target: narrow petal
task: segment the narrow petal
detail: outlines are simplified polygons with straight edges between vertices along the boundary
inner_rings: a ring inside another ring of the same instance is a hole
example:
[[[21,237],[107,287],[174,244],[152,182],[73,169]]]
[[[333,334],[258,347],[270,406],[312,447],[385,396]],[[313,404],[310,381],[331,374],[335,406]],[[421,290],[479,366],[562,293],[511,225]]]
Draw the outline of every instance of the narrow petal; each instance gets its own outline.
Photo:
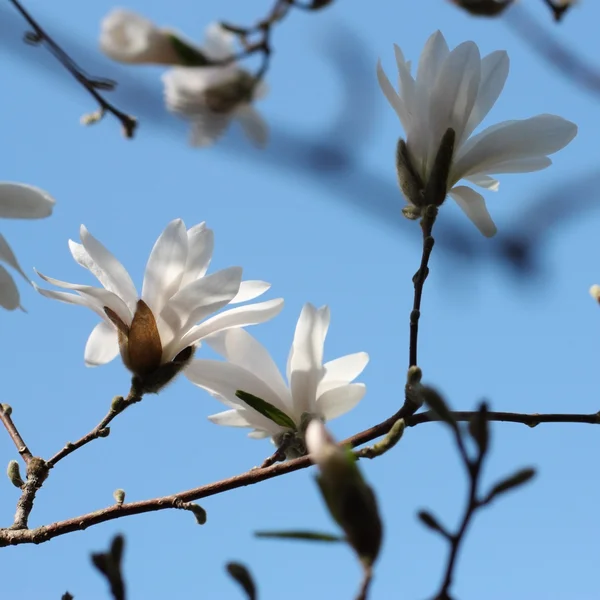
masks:
[[[87,341],[84,353],[84,358],[86,366],[97,366],[105,364],[113,360],[119,353],[119,348],[117,331],[115,327],[107,322],[101,321],[92,331]]]
[[[318,309],[308,302],[303,308],[297,324],[293,342],[293,352],[290,365],[290,387],[295,409],[298,413],[313,412],[315,408],[317,386],[323,375],[323,349],[330,318],[329,310],[326,306]]]
[[[283,377],[269,353],[254,337],[242,328],[232,328],[203,339],[211,348],[223,356],[230,362],[252,373],[270,387],[286,406],[291,407],[291,396]]]
[[[156,242],[149,257],[146,267],[141,297],[147,304],[154,314],[158,315],[168,301],[178,290],[182,280],[187,259],[188,247],[187,231],[185,225],[181,219],[177,219],[169,223]]]
[[[205,34],[205,40],[203,44],[203,49],[209,58],[216,60],[222,60],[233,55],[235,50],[235,35],[223,28],[220,24],[215,22],[210,24],[206,29]]]
[[[463,134],[463,141],[467,138],[485,118],[497,100],[503,89],[509,72],[509,59],[506,51],[496,51],[488,55],[481,60],[481,77],[477,97]],[[457,139],[457,145],[461,142]]]
[[[258,280],[247,280],[241,282],[237,295],[231,300],[230,304],[235,304],[244,302],[255,299],[257,297],[263,294],[270,289],[271,285],[270,283]]]
[[[207,417],[212,423],[225,426],[236,427],[252,427],[252,426],[241,413],[241,412],[235,409],[232,409],[215,414]]]
[[[234,116],[239,122],[247,138],[259,148],[263,148],[267,144],[269,133],[268,125],[264,119],[256,109],[249,104],[245,104],[236,110]]]
[[[485,237],[491,237],[495,235],[497,231],[496,227],[489,214],[483,196],[466,186],[458,186],[451,189],[449,193],[459,206]]]
[[[575,136],[577,132],[577,126],[561,117],[546,114],[523,120],[504,122],[491,127],[470,139],[461,150],[452,171],[451,180],[455,182],[468,175],[479,172],[486,173],[494,173],[496,165],[519,159],[541,157],[554,153],[566,146]]]
[[[110,307],[128,326],[133,318],[133,314],[128,307],[119,296],[108,290],[85,285],[73,284],[46,276],[38,271],[35,272],[45,281],[53,285],[78,292],[83,297],[88,301],[84,304],[105,318],[103,307]]]
[[[546,156],[539,156],[535,157],[530,157],[506,161],[507,162],[497,163],[493,165],[493,170],[487,171],[495,174],[506,173],[522,173],[538,171],[546,168],[552,164],[552,160]]]
[[[188,253],[184,276],[181,282],[181,289],[197,279],[204,276],[208,269],[212,257],[214,246],[214,234],[212,230],[206,227],[203,222],[189,229],[187,233],[188,243]]]
[[[252,373],[236,365],[226,362],[202,359],[192,361],[184,371],[185,376],[194,384],[212,393],[225,398],[231,403],[245,410],[247,414],[251,414],[252,425],[275,433],[282,430],[282,428],[247,405],[235,395],[237,390],[242,390],[258,397],[278,408],[284,412],[288,409],[267,385]]]
[[[474,42],[464,42],[454,49],[445,60],[431,92],[431,98],[429,108],[430,129],[428,151],[428,164],[435,156],[442,137],[449,127],[455,130],[457,143],[462,140],[465,127],[475,103],[479,87],[481,70],[479,50]]]
[[[381,89],[388,101],[397,114],[401,122],[404,129],[407,134],[410,126],[409,116],[402,99],[400,97],[393,87],[383,69],[380,61],[377,62],[377,78]]]
[[[118,295],[129,307],[134,312],[137,301],[137,292],[134,284],[125,268],[104,245],[91,235],[86,228],[82,225],[80,231],[81,239],[84,247],[93,261],[104,273],[110,284],[109,290]]]
[[[0,234],[0,260],[4,261],[13,268],[29,283],[31,283],[31,281],[24,272],[18,262],[11,248],[5,238]]]
[[[357,352],[359,353],[350,354],[328,362],[324,364],[325,371],[324,380],[351,382],[359,376],[365,368],[369,361],[369,355],[365,352]]]
[[[211,146],[223,136],[227,130],[231,120],[231,114],[217,114],[207,110],[194,115],[191,124],[189,143],[193,147],[207,147]]]
[[[478,173],[470,176],[465,177],[466,180],[480,187],[493,191],[498,191],[499,187],[499,181],[496,179],[484,174]]]
[[[187,328],[227,305],[235,296],[239,289],[243,270],[239,267],[231,267],[194,281],[178,292],[168,301],[161,316],[170,321],[169,315],[174,313],[179,318],[182,328]]]
[[[319,414],[328,421],[338,417],[349,411],[357,405],[363,397],[366,391],[366,385],[359,383],[355,384],[350,384],[330,390],[317,399],[317,409]]]
[[[174,356],[183,349],[216,332],[236,327],[244,327],[264,322],[269,320],[277,315],[282,310],[284,302],[281,298],[239,307],[225,311],[210,318],[189,330],[178,343],[173,348],[172,352]]]
[[[33,219],[45,218],[52,214],[55,201],[47,192],[38,188],[25,184],[6,182],[0,182],[0,218],[10,218]]]
[[[14,310],[20,307],[20,297],[18,289],[13,278],[7,270],[0,264],[0,306],[8,310]]]
[[[256,430],[249,433],[248,437],[252,439],[264,439],[273,435],[266,431],[258,430]]]
[[[403,103],[409,119],[415,112],[416,108],[415,104],[416,100],[416,87],[415,82],[410,72],[410,62],[406,61],[400,48],[394,43],[394,51],[397,65],[399,78],[399,95]]]

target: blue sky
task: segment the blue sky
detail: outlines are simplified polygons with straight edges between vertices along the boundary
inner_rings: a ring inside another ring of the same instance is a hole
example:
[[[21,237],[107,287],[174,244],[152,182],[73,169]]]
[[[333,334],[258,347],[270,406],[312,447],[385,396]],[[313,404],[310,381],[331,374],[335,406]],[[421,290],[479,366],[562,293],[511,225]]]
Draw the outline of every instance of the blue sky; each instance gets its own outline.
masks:
[[[16,43],[25,27],[5,4],[0,61],[4,90],[0,121],[2,178],[42,186],[57,198],[56,212],[49,221],[0,223],[25,269],[37,269],[63,280],[92,283],[70,257],[67,246],[82,222],[122,260],[139,286],[150,247],[169,221],[181,216],[188,226],[205,220],[216,233],[212,270],[241,264],[247,278],[271,281],[270,297],[286,297],[282,315],[252,330],[283,368],[299,312],[305,301],[331,306],[332,319],[325,359],[365,350],[372,358],[361,379],[369,390],[358,408],[330,426],[340,439],[385,419],[401,405],[408,350],[408,317],[412,300],[411,278],[421,259],[417,226],[401,220],[402,197],[395,191],[394,150],[401,127],[375,83],[375,64],[378,56],[391,72],[395,42],[408,57],[416,60],[427,37],[440,27],[452,47],[470,38],[485,52],[506,48],[512,61],[506,89],[484,124],[548,112],[576,121],[580,133],[545,172],[502,176],[500,192],[486,194],[500,233],[497,240],[484,240],[453,204],[444,205],[423,304],[419,358],[427,381],[437,386],[455,408],[472,409],[484,397],[495,410],[534,412],[595,412],[597,405],[600,313],[586,290],[600,279],[597,240],[600,212],[594,209],[596,179],[582,186],[597,167],[598,97],[580,89],[535,54],[504,21],[473,19],[442,0],[422,0],[418,3],[339,1],[321,14],[293,13],[275,32],[269,95],[259,107],[274,128],[270,149],[260,155],[234,130],[213,150],[187,148],[185,124],[160,110],[160,69],[116,67],[96,51],[99,21],[114,5],[103,0],[90,3],[65,0],[52,4],[31,0],[26,5],[68,51],[96,75],[118,78],[118,106],[142,117],[138,138],[126,142],[112,118],[90,128],[79,126],[79,117],[97,107],[43,50]],[[283,528],[334,529],[318,494],[311,469],[204,500],[209,523],[199,528],[189,513],[166,511],[111,522],[43,544],[4,549],[1,557],[5,597],[56,599],[67,589],[78,598],[107,599],[106,585],[90,565],[89,552],[104,549],[117,531],[127,536],[125,567],[131,599],[172,597],[241,598],[222,567],[230,559],[250,565],[263,598],[353,598],[360,578],[355,559],[346,548],[255,540],[253,530]],[[460,558],[454,591],[460,600],[595,598],[599,538],[594,518],[600,498],[595,466],[600,439],[593,425],[493,425],[493,453],[484,477],[489,484],[527,464],[540,469],[534,484],[502,499],[477,517]],[[209,423],[205,417],[221,409],[218,402],[183,379],[118,417],[109,438],[96,441],[58,465],[39,495],[30,521],[33,527],[110,506],[114,489],[123,487],[132,501],[173,493],[243,472],[272,452],[270,444]],[[83,365],[83,346],[97,318],[90,311],[46,300],[21,284],[26,313],[0,313],[3,340],[3,400],[14,407],[14,418],[34,454],[46,457],[92,428],[104,415],[113,396],[128,392],[129,375],[119,361],[91,370]],[[436,591],[446,556],[445,544],[416,521],[415,513],[425,506],[453,527],[461,513],[466,483],[448,432],[436,423],[410,429],[394,452],[361,466],[377,492],[386,527],[383,555],[377,566],[372,598],[427,598]],[[127,6],[200,40],[205,25],[216,18],[247,25],[266,12],[270,3],[132,0]],[[528,8],[557,39],[595,62],[599,6],[581,2],[558,27],[538,0]],[[519,278],[496,257],[502,240],[543,223],[550,198],[565,211],[534,244],[540,270]],[[2,524],[10,524],[19,492],[5,479],[0,496]],[[305,165],[333,147],[343,169],[311,172]],[[351,45],[338,61],[350,82],[343,86],[326,48],[339,37]],[[17,457],[8,436],[0,436],[0,463]],[[336,129],[329,126],[348,102],[355,112]]]

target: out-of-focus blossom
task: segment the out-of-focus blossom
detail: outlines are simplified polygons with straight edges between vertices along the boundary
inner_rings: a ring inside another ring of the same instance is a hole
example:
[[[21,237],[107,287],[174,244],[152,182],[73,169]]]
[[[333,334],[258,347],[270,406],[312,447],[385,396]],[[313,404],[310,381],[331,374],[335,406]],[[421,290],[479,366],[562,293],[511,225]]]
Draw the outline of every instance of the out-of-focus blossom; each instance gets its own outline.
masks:
[[[24,184],[7,182],[0,182],[0,218],[35,219],[45,218],[52,214],[55,201],[48,193],[38,188]],[[0,264],[0,306],[8,310],[13,310],[20,307],[20,297],[18,289],[12,275]],[[0,234],[0,260],[14,269],[29,283],[31,283],[19,264],[13,251],[4,237]]]
[[[176,67],[167,71],[163,76],[165,100],[168,110],[190,121],[191,125],[190,143],[194,146],[202,147],[211,145],[224,134],[233,119],[239,122],[248,138],[258,146],[262,146],[267,142],[268,132],[266,123],[254,107],[253,103],[264,96],[267,90],[263,80],[258,81],[250,73],[243,69],[232,59],[235,54],[234,35],[215,22],[207,28],[205,41],[202,51],[209,61],[222,62],[221,66],[191,67]]]

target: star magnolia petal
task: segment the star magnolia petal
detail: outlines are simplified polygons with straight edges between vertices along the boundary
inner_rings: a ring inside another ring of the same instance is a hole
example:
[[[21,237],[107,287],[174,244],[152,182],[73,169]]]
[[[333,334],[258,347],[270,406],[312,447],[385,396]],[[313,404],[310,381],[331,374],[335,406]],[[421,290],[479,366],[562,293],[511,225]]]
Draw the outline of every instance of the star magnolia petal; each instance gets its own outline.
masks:
[[[253,77],[233,61],[223,66],[211,67],[179,67],[171,69],[162,76],[165,101],[168,110],[190,121],[191,125],[190,142],[192,146],[201,147],[210,146],[224,134],[232,120],[237,120],[250,140],[258,146],[264,146],[267,140],[268,132],[266,123],[251,104],[266,94],[266,86],[261,82],[256,82]],[[224,29],[217,23],[213,23],[206,29],[206,38],[202,51],[207,58],[217,61],[229,58],[235,54],[234,35]]]
[[[51,215],[54,207],[55,201],[48,193],[38,188],[24,184],[8,182],[0,182],[0,218],[38,219],[47,217]],[[14,310],[21,307],[19,291],[12,276],[4,267],[0,265],[0,306],[8,310]],[[5,238],[0,234],[0,260],[15,270],[29,283],[31,282],[21,267],[14,253]]]
[[[172,41],[173,34],[167,30],[158,28],[149,20],[135,12],[123,9],[114,9],[101,22],[100,47],[103,53],[113,60],[124,63],[145,64],[180,64],[181,60],[174,47]]]
[[[497,100],[508,76],[509,60],[506,52],[496,51],[482,58],[475,43],[467,41],[450,51],[442,33],[438,31],[428,39],[419,61],[416,77],[412,77],[410,64],[396,45],[395,50],[399,79],[399,90],[395,90],[378,62],[377,75],[381,89],[398,116],[406,135],[406,143],[411,165],[424,186],[428,180],[443,136],[450,127],[455,133],[454,149],[446,190],[485,236],[490,237],[496,233],[496,228],[487,210],[483,196],[466,186],[455,186],[462,178],[480,187],[496,191],[500,183],[490,175],[504,173],[533,172],[547,167],[552,163],[548,156],[565,147],[576,135],[578,126],[558,116],[541,115],[527,119],[502,122],[472,136]],[[414,204],[414,198],[407,198],[409,203]]]
[[[120,351],[125,364],[136,374],[145,374],[173,361],[184,351],[198,345],[205,336],[227,328],[256,324],[276,316],[283,306],[283,299],[243,306],[215,315],[217,311],[232,303],[254,299],[268,290],[271,285],[260,281],[241,282],[242,268],[232,267],[206,276],[214,245],[213,232],[202,223],[188,229],[180,218],[170,222],[155,244],[147,263],[141,297],[124,266],[82,225],[80,233],[82,243],[68,242],[73,258],[97,278],[103,288],[64,282],[39,273],[44,280],[68,292],[36,288],[42,295],[64,302],[86,306],[103,318],[89,336],[85,350],[85,361],[88,366],[97,366],[111,361]],[[235,311],[236,318],[226,316]]]
[[[200,359],[192,361],[184,372],[190,381],[205,390],[228,406],[230,410],[208,417],[213,422],[221,425],[252,428],[251,438],[272,437],[276,440],[283,434],[301,431],[306,414],[329,420],[338,417],[352,409],[363,397],[366,390],[365,384],[351,383],[364,371],[369,359],[365,352],[348,355],[323,364],[323,349],[330,318],[328,307],[317,308],[307,303],[303,308],[297,324],[288,363],[287,383],[266,349],[244,329],[232,329],[208,336],[204,339],[216,352],[226,358],[228,362]],[[294,429],[277,424],[235,396],[239,389],[267,402],[288,416],[295,425]]]

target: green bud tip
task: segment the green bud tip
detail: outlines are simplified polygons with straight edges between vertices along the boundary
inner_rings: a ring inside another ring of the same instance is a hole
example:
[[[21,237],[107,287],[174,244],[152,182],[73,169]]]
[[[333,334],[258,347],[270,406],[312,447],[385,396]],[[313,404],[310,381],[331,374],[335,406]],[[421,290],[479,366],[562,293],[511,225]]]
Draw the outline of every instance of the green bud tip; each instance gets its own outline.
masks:
[[[14,486],[18,488],[23,488],[24,482],[21,476],[20,471],[19,463],[15,460],[11,460],[8,465],[7,470],[7,474],[9,479]]]
[[[4,403],[3,402],[0,406],[2,410],[6,416],[10,416],[12,413],[12,407],[8,404]]]
[[[113,496],[115,500],[118,505],[122,505],[124,502],[126,494],[124,490],[122,489],[117,489],[113,492]]]

